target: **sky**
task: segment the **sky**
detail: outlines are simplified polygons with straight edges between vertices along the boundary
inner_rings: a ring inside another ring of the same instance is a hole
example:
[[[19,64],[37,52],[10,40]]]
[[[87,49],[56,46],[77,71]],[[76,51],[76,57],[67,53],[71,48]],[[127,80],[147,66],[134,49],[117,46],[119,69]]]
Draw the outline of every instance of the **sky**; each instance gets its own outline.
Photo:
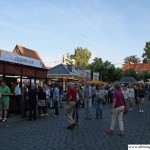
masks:
[[[44,63],[49,66],[54,66],[62,62],[62,56],[68,53],[70,54],[74,54],[74,49],[78,47],[87,48],[92,54],[91,63],[95,57],[101,58],[109,61],[117,67],[121,65],[126,56],[137,55],[140,59],[144,51],[145,43],[150,41],[150,0],[0,0],[0,49],[12,51],[16,44],[38,51]]]

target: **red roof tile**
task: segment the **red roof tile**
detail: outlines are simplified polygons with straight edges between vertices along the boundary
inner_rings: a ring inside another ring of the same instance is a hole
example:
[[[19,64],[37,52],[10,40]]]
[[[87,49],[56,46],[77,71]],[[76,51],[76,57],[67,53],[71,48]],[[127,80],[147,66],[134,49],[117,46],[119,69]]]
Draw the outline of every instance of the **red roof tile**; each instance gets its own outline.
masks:
[[[46,67],[43,62],[40,56],[37,51],[29,49],[19,45],[16,45],[16,46],[13,51],[13,53],[24,56],[29,57],[35,59],[41,60],[42,62],[42,67],[45,68],[46,68]],[[19,52],[16,51],[18,48]]]
[[[130,62],[128,63],[123,67],[122,68],[123,72],[124,71],[131,68],[135,70],[136,71],[150,71],[150,63],[140,63],[138,64]]]

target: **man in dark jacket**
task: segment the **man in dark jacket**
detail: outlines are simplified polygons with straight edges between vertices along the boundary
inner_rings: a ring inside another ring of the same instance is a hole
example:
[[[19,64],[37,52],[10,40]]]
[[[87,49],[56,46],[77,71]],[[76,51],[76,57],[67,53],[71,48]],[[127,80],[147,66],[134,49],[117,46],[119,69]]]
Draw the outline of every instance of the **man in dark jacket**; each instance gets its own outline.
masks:
[[[36,120],[36,109],[38,98],[38,92],[37,88],[36,88],[34,83],[32,83],[31,88],[31,90],[30,88],[28,92],[29,100],[29,121],[32,121],[32,117],[33,115],[33,120]]]

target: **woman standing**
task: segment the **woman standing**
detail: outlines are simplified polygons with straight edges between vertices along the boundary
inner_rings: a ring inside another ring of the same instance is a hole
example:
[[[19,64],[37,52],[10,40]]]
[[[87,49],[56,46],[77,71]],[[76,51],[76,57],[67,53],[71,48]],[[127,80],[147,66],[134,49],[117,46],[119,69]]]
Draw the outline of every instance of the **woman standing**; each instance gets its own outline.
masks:
[[[134,97],[135,97],[134,89],[132,85],[130,84],[128,88],[129,93],[129,97],[128,104],[129,111],[133,110],[132,106]]]
[[[127,86],[124,86],[123,91],[122,89],[123,96],[124,94],[125,105],[127,105],[129,96],[129,91],[127,90]]]
[[[137,97],[139,101],[139,112],[144,112],[143,108],[144,106],[144,100],[145,90],[143,85],[141,84],[140,83],[139,88],[137,93]]]
[[[96,119],[99,119],[99,116],[102,120],[102,112],[103,104],[104,94],[103,89],[100,85],[96,85],[95,95],[96,109]]]
[[[123,120],[124,104],[124,97],[120,89],[120,87],[117,83],[114,87],[115,89],[115,91],[113,95],[113,100],[112,109],[112,113],[111,124],[109,130],[107,131],[107,135],[108,134],[112,135],[113,133],[116,121],[116,119],[118,119],[120,131],[117,135],[122,136],[124,136],[124,127]]]
[[[40,118],[44,116],[46,118],[47,118],[46,111],[46,93],[44,92],[42,87],[39,87],[38,97],[39,101],[38,102],[38,106],[39,116]]]

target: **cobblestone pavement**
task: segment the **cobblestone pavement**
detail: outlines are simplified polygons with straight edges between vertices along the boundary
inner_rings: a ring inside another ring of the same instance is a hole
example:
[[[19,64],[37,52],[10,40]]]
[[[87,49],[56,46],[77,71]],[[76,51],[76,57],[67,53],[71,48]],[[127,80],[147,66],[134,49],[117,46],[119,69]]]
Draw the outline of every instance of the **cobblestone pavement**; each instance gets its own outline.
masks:
[[[67,123],[66,119],[61,109],[59,117],[54,117],[52,111],[50,114],[48,119],[39,119],[35,121],[30,121],[18,119],[18,121],[11,121],[8,118],[8,122],[4,124],[1,123],[0,128],[0,150],[127,150],[128,144],[150,144],[150,101],[145,100],[145,113],[138,113],[138,107],[134,104],[134,110],[126,115],[124,117],[125,133],[125,137],[118,137],[116,134],[119,130],[118,125],[118,121],[116,124],[115,135],[109,136],[106,134],[106,130],[110,127],[110,117],[111,105],[107,103],[104,107],[103,112],[103,120],[84,120],[84,108],[80,108],[80,115],[79,126],[75,128],[75,129],[71,131],[66,129]],[[93,105],[93,119],[95,116],[95,109]]]

